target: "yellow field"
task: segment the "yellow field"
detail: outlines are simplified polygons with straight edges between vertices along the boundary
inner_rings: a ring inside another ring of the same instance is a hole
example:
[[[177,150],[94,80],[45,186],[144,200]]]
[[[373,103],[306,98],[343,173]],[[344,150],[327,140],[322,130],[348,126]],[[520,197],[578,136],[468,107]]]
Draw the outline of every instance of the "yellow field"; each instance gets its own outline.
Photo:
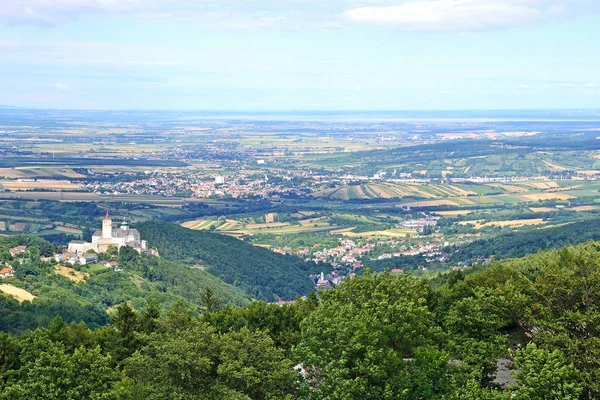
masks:
[[[458,195],[464,196],[473,195],[477,193],[470,191],[466,190],[454,185],[449,185],[449,189],[450,188],[458,192],[460,194]]]
[[[532,201],[545,200],[556,200],[554,199],[563,200],[568,200],[576,197],[562,193],[557,192],[555,193],[545,193],[529,194],[518,196],[526,200]]]
[[[0,184],[10,190],[16,191],[23,190],[34,190],[38,189],[57,190],[74,190],[79,189],[79,186],[71,183],[57,182],[37,182],[39,181],[31,182],[7,181],[0,181]]]
[[[600,170],[578,170],[577,172],[582,174],[589,175],[595,175],[600,174]]]
[[[432,214],[434,214],[442,216],[447,216],[454,217],[460,215],[466,215],[472,212],[472,210],[455,210],[453,211],[437,211]]]
[[[59,275],[63,276],[71,280],[76,283],[81,282],[85,280],[85,278],[91,276],[87,273],[84,273],[65,266],[60,266],[60,265],[55,268],[55,271],[58,276]]]
[[[579,206],[570,208],[570,210],[578,211],[582,212],[583,211],[589,211],[600,210],[600,206],[588,205],[590,206]]]
[[[519,184],[524,186],[531,187],[535,189],[544,189],[559,188],[560,186],[557,182],[551,181],[528,181],[526,182],[519,182]]]
[[[226,222],[222,225],[217,228],[218,231],[232,231],[240,229],[243,225],[241,222],[234,220],[226,220]]]
[[[356,226],[352,227],[350,227],[338,229],[330,231],[331,234],[343,234],[347,232],[351,232],[352,230],[356,229]]]
[[[458,222],[459,225],[464,225],[471,224],[477,229],[493,226],[508,227],[520,227],[524,226],[543,225],[547,222],[540,218],[536,219],[518,220],[496,221],[492,221],[487,223],[483,223],[483,220],[479,220],[465,221]]]
[[[563,171],[567,169],[567,168],[561,166],[556,164],[554,164],[544,160],[543,162],[549,167],[551,171]]]
[[[25,301],[32,301],[37,297],[23,289],[14,286],[10,284],[0,284],[0,292],[10,295],[21,303]]]
[[[534,212],[552,212],[557,210],[556,208],[546,207],[531,207],[530,210]]]
[[[252,224],[248,224],[245,226],[249,229],[258,229],[271,228],[288,226],[291,224],[287,222],[275,222],[273,223],[266,223]]]
[[[212,225],[216,223],[218,221],[212,220],[208,220],[198,219],[200,220],[189,221],[182,224],[180,225],[182,226],[191,229],[196,230],[200,230],[209,229]]]
[[[460,205],[455,202],[448,200],[427,200],[429,201],[410,202],[405,204],[406,206],[413,207],[424,207],[441,206],[443,205],[456,206]]]

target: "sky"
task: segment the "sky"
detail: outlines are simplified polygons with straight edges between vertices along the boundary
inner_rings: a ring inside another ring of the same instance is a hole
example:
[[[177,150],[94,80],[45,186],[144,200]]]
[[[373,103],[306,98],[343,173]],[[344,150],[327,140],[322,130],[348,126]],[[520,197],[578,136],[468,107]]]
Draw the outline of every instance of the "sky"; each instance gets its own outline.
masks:
[[[600,0],[0,0],[0,105],[39,108],[110,109],[265,110],[418,110],[600,108]]]

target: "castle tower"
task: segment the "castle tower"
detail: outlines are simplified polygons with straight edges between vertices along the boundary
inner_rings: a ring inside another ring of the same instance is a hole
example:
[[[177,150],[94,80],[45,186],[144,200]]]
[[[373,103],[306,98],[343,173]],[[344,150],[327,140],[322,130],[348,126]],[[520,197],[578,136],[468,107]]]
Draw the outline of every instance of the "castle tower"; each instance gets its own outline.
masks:
[[[112,220],[109,215],[108,210],[106,214],[106,215],[102,222],[102,238],[108,239],[112,238]]]

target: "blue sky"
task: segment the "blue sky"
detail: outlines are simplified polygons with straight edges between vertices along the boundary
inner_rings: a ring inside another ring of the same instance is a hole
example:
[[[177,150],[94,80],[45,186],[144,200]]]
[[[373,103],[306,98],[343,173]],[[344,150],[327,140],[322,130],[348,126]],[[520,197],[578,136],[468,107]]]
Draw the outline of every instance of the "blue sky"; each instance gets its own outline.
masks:
[[[0,105],[51,108],[245,110],[474,109],[600,108],[600,0],[187,0],[0,0]]]

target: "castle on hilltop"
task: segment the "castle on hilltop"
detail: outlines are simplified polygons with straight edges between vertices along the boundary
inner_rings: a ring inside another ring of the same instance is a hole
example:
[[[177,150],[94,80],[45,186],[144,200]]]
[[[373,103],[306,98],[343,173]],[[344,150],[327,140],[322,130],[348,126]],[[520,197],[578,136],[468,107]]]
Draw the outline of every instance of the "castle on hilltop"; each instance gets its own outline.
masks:
[[[110,246],[115,246],[119,248],[126,246],[130,247],[141,253],[149,250],[147,241],[141,240],[140,233],[135,229],[130,229],[125,221],[118,228],[113,228],[112,223],[112,219],[107,212],[105,217],[102,222],[102,230],[95,231],[92,237],[92,241],[88,242],[81,240],[74,240],[68,243],[68,251],[74,253],[83,254],[89,250],[93,250],[98,253],[106,252]]]

